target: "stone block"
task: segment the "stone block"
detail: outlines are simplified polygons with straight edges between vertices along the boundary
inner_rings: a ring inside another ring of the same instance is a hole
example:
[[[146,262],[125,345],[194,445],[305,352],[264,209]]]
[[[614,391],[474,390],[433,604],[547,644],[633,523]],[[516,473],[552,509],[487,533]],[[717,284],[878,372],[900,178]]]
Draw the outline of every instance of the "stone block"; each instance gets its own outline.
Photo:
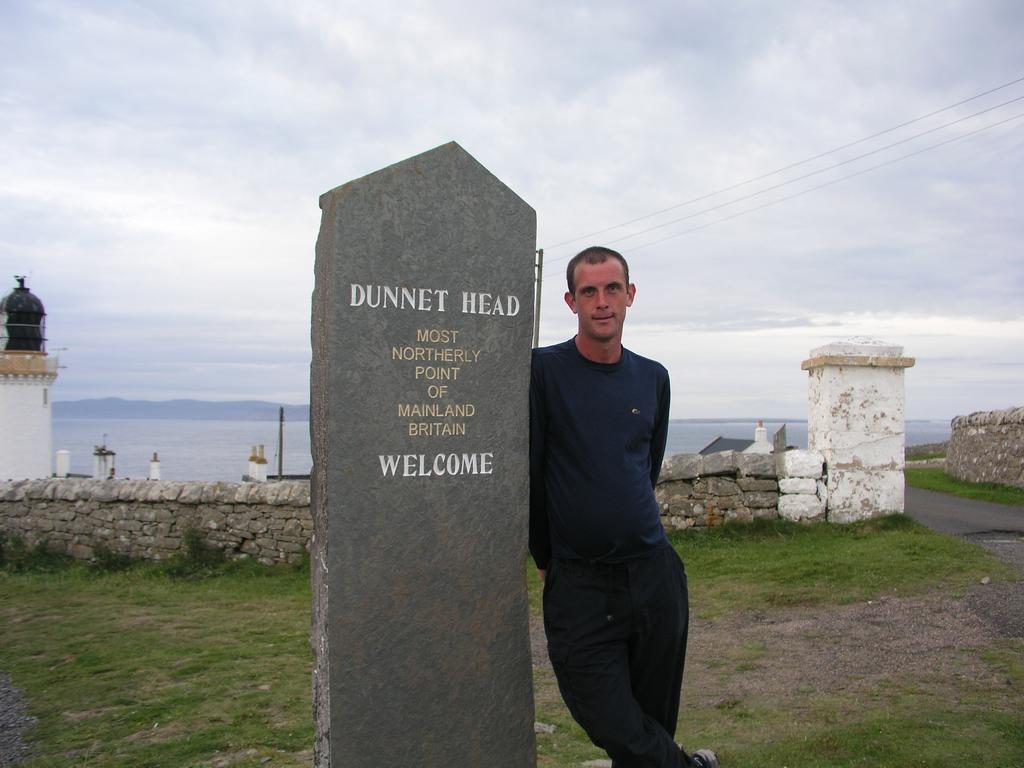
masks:
[[[734,475],[737,471],[737,454],[733,451],[720,451],[722,452],[712,453],[702,457],[703,472],[703,476],[722,475]]]
[[[666,458],[663,462],[659,478],[659,483],[681,480],[691,480],[701,476],[703,467],[701,454],[676,454]]]
[[[140,500],[147,502],[158,502],[163,500],[163,481],[150,481],[144,486],[144,490]]]
[[[737,465],[739,472],[742,476],[758,478],[775,478],[777,475],[775,457],[770,453],[750,453],[745,452],[737,454]]]
[[[527,422],[536,224],[534,212],[457,145],[449,144],[328,192],[320,199],[323,215],[316,255],[311,383],[313,471],[312,502],[319,550],[313,553],[315,765],[369,768],[415,764],[419,768],[500,764],[505,768],[532,768],[536,764],[527,600],[522,574],[526,549],[528,493]],[[430,403],[430,391],[448,403],[474,405],[471,419],[435,418],[444,430],[402,414]],[[405,347],[469,352],[462,363],[418,364],[403,354]],[[409,521],[428,520],[410,535]],[[402,725],[382,730],[381,722]]]
[[[780,517],[791,521],[808,522],[825,519],[825,504],[818,499],[816,495],[794,494],[779,496],[778,511]]]
[[[173,511],[165,507],[154,507],[153,510],[155,520],[162,523],[173,522],[176,520],[176,516]]]
[[[267,503],[273,506],[288,505],[291,489],[287,483],[275,483],[267,483],[266,496]]]
[[[73,543],[68,546],[67,551],[71,556],[77,559],[87,560],[94,558],[94,552],[93,548],[87,545],[79,543]]]
[[[56,490],[55,499],[64,501],[73,502],[78,499],[78,489],[75,483],[65,480],[60,483]]]
[[[817,490],[817,486],[818,480],[808,477],[787,477],[778,480],[778,487],[780,492],[786,494],[815,494]]]
[[[256,484],[249,482],[238,483],[235,489],[235,496],[232,501],[236,504],[245,505],[249,504],[249,501],[252,489]]]
[[[777,480],[773,479],[746,477],[740,476],[736,481],[738,487],[745,492],[753,491],[762,492],[777,492],[779,488],[779,484]]]
[[[904,475],[902,471],[890,470],[836,470],[829,473],[827,492],[829,522],[845,523],[904,512]]]
[[[160,500],[168,502],[190,503],[194,504],[198,503],[198,493],[196,493],[194,501],[181,502],[180,497],[186,484],[168,481],[160,483],[161,489]]]
[[[816,479],[822,476],[824,460],[823,456],[819,451],[803,450],[790,450],[776,456],[778,476],[782,478],[812,478]]]
[[[895,434],[887,434],[831,430],[820,433],[815,446],[827,459],[830,468],[841,469],[897,469],[902,470],[905,464],[905,441],[903,433]]]
[[[35,480],[28,480],[23,489],[23,498],[34,501],[44,498],[45,488],[45,484]]]
[[[904,383],[903,368],[851,367],[827,367],[810,370],[808,382],[808,397],[811,405],[808,421],[808,446],[821,451],[815,436],[821,432],[832,431],[863,432],[873,434],[895,434],[903,432],[905,420],[904,407]]]
[[[142,498],[146,495],[146,480],[119,480],[118,500],[123,501],[136,501]]]
[[[717,508],[723,511],[739,509],[745,507],[744,498],[743,494],[734,494],[732,495],[723,495],[716,498]]]
[[[121,481],[108,479],[100,482],[92,489],[92,499],[96,501],[108,503],[117,501],[120,488],[119,484]]]
[[[19,483],[11,481],[0,482],[0,501],[8,502],[19,501],[24,498],[24,493]]]
[[[267,504],[267,493],[268,483],[249,483],[248,504],[253,507]]]
[[[774,509],[777,507],[779,495],[777,492],[765,491],[752,491],[743,493],[743,501],[744,505],[750,508],[769,508]]]
[[[229,504],[233,503],[236,495],[239,483],[217,482],[213,487],[213,501],[218,504]]]
[[[310,488],[308,482],[294,482],[290,484],[288,504],[295,507],[308,507],[310,502]]]
[[[242,542],[240,546],[240,551],[248,555],[255,555],[259,553],[260,547],[254,542],[256,541],[250,539]]]
[[[55,508],[50,516],[57,520],[68,521],[73,520],[79,515],[76,509],[72,507],[60,506]]]
[[[716,476],[705,478],[706,493],[720,497],[734,496],[740,494],[741,490],[734,480]]]

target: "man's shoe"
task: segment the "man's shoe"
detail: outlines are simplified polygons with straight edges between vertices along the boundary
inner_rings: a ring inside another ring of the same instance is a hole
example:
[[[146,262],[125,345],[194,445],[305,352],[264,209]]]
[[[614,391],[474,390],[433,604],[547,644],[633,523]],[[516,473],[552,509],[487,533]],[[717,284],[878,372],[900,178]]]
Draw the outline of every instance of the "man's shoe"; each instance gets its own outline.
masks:
[[[719,763],[717,757],[713,751],[708,749],[701,749],[691,755],[693,763],[699,768],[719,768]]]

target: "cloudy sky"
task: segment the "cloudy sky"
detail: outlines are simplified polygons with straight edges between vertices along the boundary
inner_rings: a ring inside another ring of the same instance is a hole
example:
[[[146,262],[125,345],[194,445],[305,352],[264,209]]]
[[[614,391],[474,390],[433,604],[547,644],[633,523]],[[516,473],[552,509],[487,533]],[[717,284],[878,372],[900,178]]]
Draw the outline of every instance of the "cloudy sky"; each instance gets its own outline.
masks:
[[[453,139],[534,207],[548,266],[543,290],[542,344],[570,337],[574,319],[562,302],[564,261],[583,245],[609,242],[628,256],[639,294],[627,324],[626,345],[666,363],[674,381],[673,417],[806,416],[806,375],[799,366],[812,347],[863,334],[903,345],[918,364],[907,373],[908,416],[929,419],[1024,403],[1024,5],[1016,1],[826,2],[432,2],[12,0],[0,4],[0,294],[22,273],[47,306],[50,350],[63,349],[56,397],[308,401],[309,321],[319,195],[330,188]]]

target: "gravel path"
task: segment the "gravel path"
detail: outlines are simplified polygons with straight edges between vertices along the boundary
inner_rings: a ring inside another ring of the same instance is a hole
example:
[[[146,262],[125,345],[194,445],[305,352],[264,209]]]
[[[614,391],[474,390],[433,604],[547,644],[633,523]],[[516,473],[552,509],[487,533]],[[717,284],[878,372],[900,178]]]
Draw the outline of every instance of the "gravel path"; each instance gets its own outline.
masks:
[[[969,591],[965,601],[971,610],[982,617],[1004,637],[1024,638],[1024,581],[977,585]],[[1024,536],[1012,534],[978,534],[964,537],[988,549],[993,555],[1024,573]]]
[[[750,700],[768,701],[797,711],[804,705],[808,691],[841,695],[845,692],[873,691],[895,679],[927,681],[934,691],[956,696],[958,681],[970,680],[998,694],[1006,686],[980,654],[969,651],[984,648],[999,638],[1024,638],[1024,581],[975,584],[964,597],[935,593],[912,597],[885,596],[868,602],[842,606],[782,608],[743,612],[709,620],[692,618],[683,693],[686,706],[714,706],[729,708]],[[983,534],[967,537],[1024,573],[1024,537],[1013,534]],[[534,664],[549,667],[540,617],[531,622]]]
[[[18,765],[28,757],[28,749],[22,740],[23,733],[35,721],[27,713],[20,691],[13,687],[8,677],[0,671],[0,768]]]

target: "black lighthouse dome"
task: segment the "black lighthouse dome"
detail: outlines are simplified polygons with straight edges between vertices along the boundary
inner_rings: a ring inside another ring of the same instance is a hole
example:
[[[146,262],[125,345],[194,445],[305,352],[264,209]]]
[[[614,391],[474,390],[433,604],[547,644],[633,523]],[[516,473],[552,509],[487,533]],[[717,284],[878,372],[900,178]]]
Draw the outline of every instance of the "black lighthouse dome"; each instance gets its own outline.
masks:
[[[19,285],[9,294],[0,300],[0,351],[18,351],[41,352],[45,351],[45,311],[42,302],[25,285],[25,276],[15,276]]]

